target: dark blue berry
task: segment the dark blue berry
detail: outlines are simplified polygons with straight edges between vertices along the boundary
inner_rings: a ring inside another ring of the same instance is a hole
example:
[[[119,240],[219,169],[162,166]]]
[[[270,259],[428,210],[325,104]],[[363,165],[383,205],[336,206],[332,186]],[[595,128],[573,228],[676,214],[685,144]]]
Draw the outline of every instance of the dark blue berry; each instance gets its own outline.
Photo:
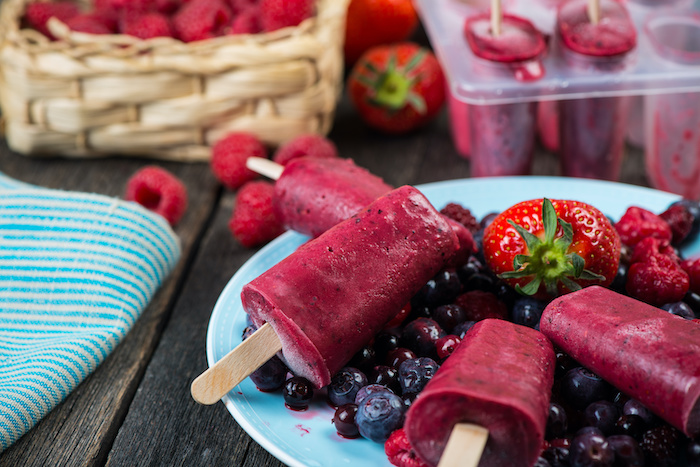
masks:
[[[461,290],[461,283],[455,270],[443,270],[427,282],[413,298],[413,303],[421,304],[433,308],[442,304],[446,304],[452,302],[459,294]]]
[[[467,331],[476,324],[476,321],[470,320],[471,321],[466,321],[457,325],[453,330],[452,333],[457,336],[461,339],[463,339]]]
[[[695,318],[695,314],[692,309],[687,303],[681,301],[679,302],[675,302],[662,305],[661,308],[666,311],[670,313],[688,320],[691,320]]]
[[[533,328],[539,323],[542,313],[546,305],[546,303],[530,297],[522,297],[515,300],[512,308],[511,319],[514,323]]]
[[[700,440],[689,440],[689,441],[686,447],[686,458],[688,467],[700,467]]]
[[[481,290],[491,292],[496,292],[496,278],[490,274],[483,272],[478,272],[471,275],[467,280],[463,281],[463,291]]]
[[[439,365],[433,359],[425,357],[418,358],[404,361],[399,368],[399,380],[401,387],[402,394],[413,393],[419,393],[432,378],[439,368]]]
[[[332,421],[339,435],[343,437],[352,439],[360,436],[355,420],[358,409],[357,405],[353,403],[343,405],[339,406],[336,410]]]
[[[627,282],[627,278],[629,267],[629,265],[621,261],[618,265],[618,269],[617,273],[615,277],[609,287],[614,290],[622,293],[626,293],[625,286]]]
[[[623,409],[622,411],[624,415],[637,415],[641,417],[648,428],[650,428],[657,423],[657,416],[639,401],[636,399],[630,399],[623,405]]]
[[[480,227],[483,229],[489,226],[495,219],[499,214],[498,212],[493,212],[486,214],[480,221]]]
[[[363,400],[371,395],[378,393],[386,392],[393,393],[392,390],[383,385],[377,384],[369,384],[359,390],[356,396],[354,403],[359,406],[363,401]]]
[[[473,256],[471,256],[468,261],[457,269],[457,273],[460,280],[463,284],[474,274],[482,272],[484,269],[483,263]]]
[[[406,407],[402,399],[394,394],[386,392],[382,393],[375,393],[364,399],[358,406],[358,410],[355,419],[360,434],[364,437],[378,443],[384,443],[389,437],[392,432],[402,426]]]
[[[583,367],[575,367],[567,372],[562,378],[560,389],[561,395],[573,406],[578,409],[582,410],[591,403],[595,401],[609,399],[612,394],[612,387],[600,377],[587,369]]]
[[[586,407],[584,411],[584,417],[587,425],[599,428],[605,436],[612,434],[620,414],[618,407],[610,401],[603,400],[593,402]]]
[[[568,459],[569,455],[569,448],[561,446],[551,446],[546,449],[542,452],[541,457],[545,459],[552,467],[568,467],[569,465]]]
[[[685,243],[691,241],[696,238],[700,229],[700,204],[696,201],[688,199],[682,199],[671,204],[669,207],[678,204],[686,208],[692,217],[692,221],[691,228],[687,235],[683,239],[682,243]]]
[[[445,304],[437,307],[432,313],[432,317],[445,332],[450,333],[457,325],[466,321],[467,315],[463,307],[456,304]]]
[[[566,434],[568,427],[568,418],[565,409],[560,404],[554,403],[550,403],[548,417],[546,427],[546,439],[561,438]]]
[[[376,357],[374,348],[371,346],[364,346],[354,355],[348,364],[348,366],[358,369],[366,374],[376,365]]]
[[[642,435],[648,428],[647,424],[644,421],[639,415],[631,414],[623,414],[617,419],[613,432],[620,435],[627,435],[636,439],[641,439]]]
[[[617,467],[642,467],[644,464],[644,456],[641,448],[638,442],[633,438],[631,436],[619,434],[610,436],[606,439],[614,452],[615,457],[614,466]]]
[[[439,338],[446,335],[444,331],[437,322],[429,318],[419,318],[408,323],[402,331],[401,338],[401,345],[413,351],[419,356],[426,356],[435,359],[437,358],[436,347],[436,343]]]
[[[306,410],[314,394],[313,388],[309,381],[304,378],[296,376],[294,376],[286,380],[283,390],[283,393],[285,404],[288,408],[299,411]]]
[[[376,359],[380,362],[384,360],[389,352],[399,347],[399,341],[400,337],[396,334],[388,331],[380,331],[374,338],[373,348]]]
[[[613,449],[607,441],[605,437],[595,433],[583,433],[575,436],[572,440],[569,450],[569,462],[572,467],[597,467],[612,466],[615,458]]]
[[[397,394],[400,390],[399,378],[397,368],[385,365],[376,365],[370,374],[369,379],[370,383],[384,385]]]
[[[260,391],[269,392],[278,390],[284,385],[288,371],[287,366],[276,356],[274,356],[252,373],[250,375],[251,380]]]
[[[251,325],[246,326],[243,331],[242,334],[242,340],[245,340],[253,334],[257,329],[254,325],[250,324]]]
[[[547,460],[543,457],[539,456],[541,457],[538,457],[533,467],[552,467],[548,460]]]
[[[686,293],[683,299],[684,302],[690,306],[694,313],[696,317],[700,317],[700,294],[690,291]]]
[[[367,376],[363,372],[356,368],[350,367],[344,367],[334,375],[327,389],[328,397],[331,404],[337,407],[345,404],[354,403],[356,394],[360,389],[368,384]]]

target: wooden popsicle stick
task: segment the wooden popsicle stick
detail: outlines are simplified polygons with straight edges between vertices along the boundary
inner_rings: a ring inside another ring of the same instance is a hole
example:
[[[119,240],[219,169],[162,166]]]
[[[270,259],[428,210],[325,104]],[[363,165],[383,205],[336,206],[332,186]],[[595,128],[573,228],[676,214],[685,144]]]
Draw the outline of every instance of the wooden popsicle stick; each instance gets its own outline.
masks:
[[[589,19],[592,24],[597,24],[600,19],[600,0],[588,0],[587,9]]]
[[[277,180],[281,175],[285,167],[271,160],[258,157],[249,157],[246,161],[246,167],[251,170],[267,177],[273,180]]]
[[[440,467],[476,467],[479,463],[484,448],[488,437],[488,430],[478,425],[466,423],[459,423],[454,426],[451,433],[444,451],[437,466]]]
[[[279,338],[274,330],[269,324],[265,323],[260,328],[211,367],[198,376],[191,384],[191,394],[195,401],[204,405],[214,404],[249,375],[275,355],[282,347]]]
[[[499,36],[501,33],[502,16],[503,17],[502,11],[501,0],[491,0],[491,26],[492,32],[494,36]]]

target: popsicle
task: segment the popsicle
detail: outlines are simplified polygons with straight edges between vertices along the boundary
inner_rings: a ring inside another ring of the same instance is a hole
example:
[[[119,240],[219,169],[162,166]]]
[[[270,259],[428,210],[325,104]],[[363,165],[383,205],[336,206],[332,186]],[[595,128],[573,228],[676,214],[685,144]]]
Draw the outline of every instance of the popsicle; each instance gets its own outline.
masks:
[[[525,175],[530,173],[536,130],[536,102],[504,104],[469,105],[469,136],[473,176]],[[465,38],[472,52],[476,56],[474,73],[484,79],[503,76],[512,77],[519,81],[532,81],[540,78],[544,75],[541,59],[545,51],[544,36],[527,19],[504,13],[501,18],[495,20],[496,14],[482,13],[467,18],[464,29]],[[494,8],[501,4],[496,2]]]
[[[457,245],[458,240],[447,222],[418,190],[405,185],[381,197],[357,214],[333,227],[315,239],[303,245],[294,253],[243,287],[241,295],[243,307],[257,326],[269,323],[280,339],[283,359],[295,374],[304,377],[319,388],[328,384],[332,376],[396,314],[424,284],[440,270]]]
[[[451,454],[445,448],[454,430],[469,424],[480,426],[488,430],[488,438],[481,454],[479,465],[493,467],[531,466],[540,454],[544,437],[555,365],[555,355],[552,345],[546,337],[534,329],[497,319],[486,319],[478,322],[466,333],[462,341],[437,372],[408,410],[404,427],[409,441],[420,458],[430,465],[443,465],[443,458]]]
[[[562,173],[567,176],[613,180],[618,179],[622,161],[630,100],[626,97],[599,97],[601,98],[569,99],[560,101],[559,115],[560,148]],[[637,37],[635,28],[626,6],[616,0],[569,0],[561,5],[558,11],[556,29],[558,44],[567,65],[584,73],[609,72],[618,72],[626,66],[636,45]]]
[[[354,214],[377,198],[393,189],[379,177],[356,165],[351,159],[302,157],[294,159],[284,166],[263,158],[252,157],[247,160],[247,166],[254,171],[276,180],[273,198],[274,207],[287,228],[310,236],[315,237]],[[459,247],[445,266],[464,264],[475,250],[475,244],[472,234],[464,225],[445,217],[459,239]]]
[[[579,291],[562,296],[551,302],[544,311],[540,324],[542,333],[580,363],[631,397],[637,399],[663,419],[692,438],[700,434],[700,325],[601,286],[590,286]]]

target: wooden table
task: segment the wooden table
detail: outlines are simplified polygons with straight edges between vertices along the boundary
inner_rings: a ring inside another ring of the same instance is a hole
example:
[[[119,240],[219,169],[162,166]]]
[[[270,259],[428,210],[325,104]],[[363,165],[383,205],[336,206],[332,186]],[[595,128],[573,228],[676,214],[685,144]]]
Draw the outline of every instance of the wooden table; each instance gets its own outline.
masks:
[[[180,262],[125,339],[100,367],[34,428],[0,456],[0,466],[95,465],[225,465],[238,466],[283,465],[254,441],[238,426],[221,402],[212,407],[199,406],[190,396],[189,387],[193,379],[207,368],[205,345],[208,322],[215,302],[225,285],[240,266],[254,254],[255,250],[243,248],[232,238],[227,225],[233,208],[235,193],[221,189],[206,164],[157,163],[181,178],[189,189],[190,203],[187,213],[176,229],[182,241],[183,253]],[[330,137],[338,146],[341,156],[351,158],[395,186],[470,177],[469,162],[458,155],[451,142],[446,112],[428,127],[409,136],[391,137],[372,132],[362,124],[347,101],[342,100]],[[14,178],[41,186],[122,196],[126,180],[139,168],[154,161],[124,158],[111,158],[99,160],[34,159],[14,154],[3,143],[0,147],[0,171]],[[628,147],[621,178],[622,182],[647,186],[641,150]],[[559,175],[558,162],[556,156],[537,149],[533,171],[534,175]]]

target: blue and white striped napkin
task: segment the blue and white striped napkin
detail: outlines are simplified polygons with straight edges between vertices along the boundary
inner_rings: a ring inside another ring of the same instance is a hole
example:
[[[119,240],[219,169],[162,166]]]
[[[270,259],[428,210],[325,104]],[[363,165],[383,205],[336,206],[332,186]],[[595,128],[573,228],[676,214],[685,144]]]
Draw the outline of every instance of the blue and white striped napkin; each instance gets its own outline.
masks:
[[[164,219],[134,203],[99,195],[45,189],[18,182],[0,173],[0,453],[12,444],[58,404],[107,357],[127,333],[180,256],[179,240]]]

